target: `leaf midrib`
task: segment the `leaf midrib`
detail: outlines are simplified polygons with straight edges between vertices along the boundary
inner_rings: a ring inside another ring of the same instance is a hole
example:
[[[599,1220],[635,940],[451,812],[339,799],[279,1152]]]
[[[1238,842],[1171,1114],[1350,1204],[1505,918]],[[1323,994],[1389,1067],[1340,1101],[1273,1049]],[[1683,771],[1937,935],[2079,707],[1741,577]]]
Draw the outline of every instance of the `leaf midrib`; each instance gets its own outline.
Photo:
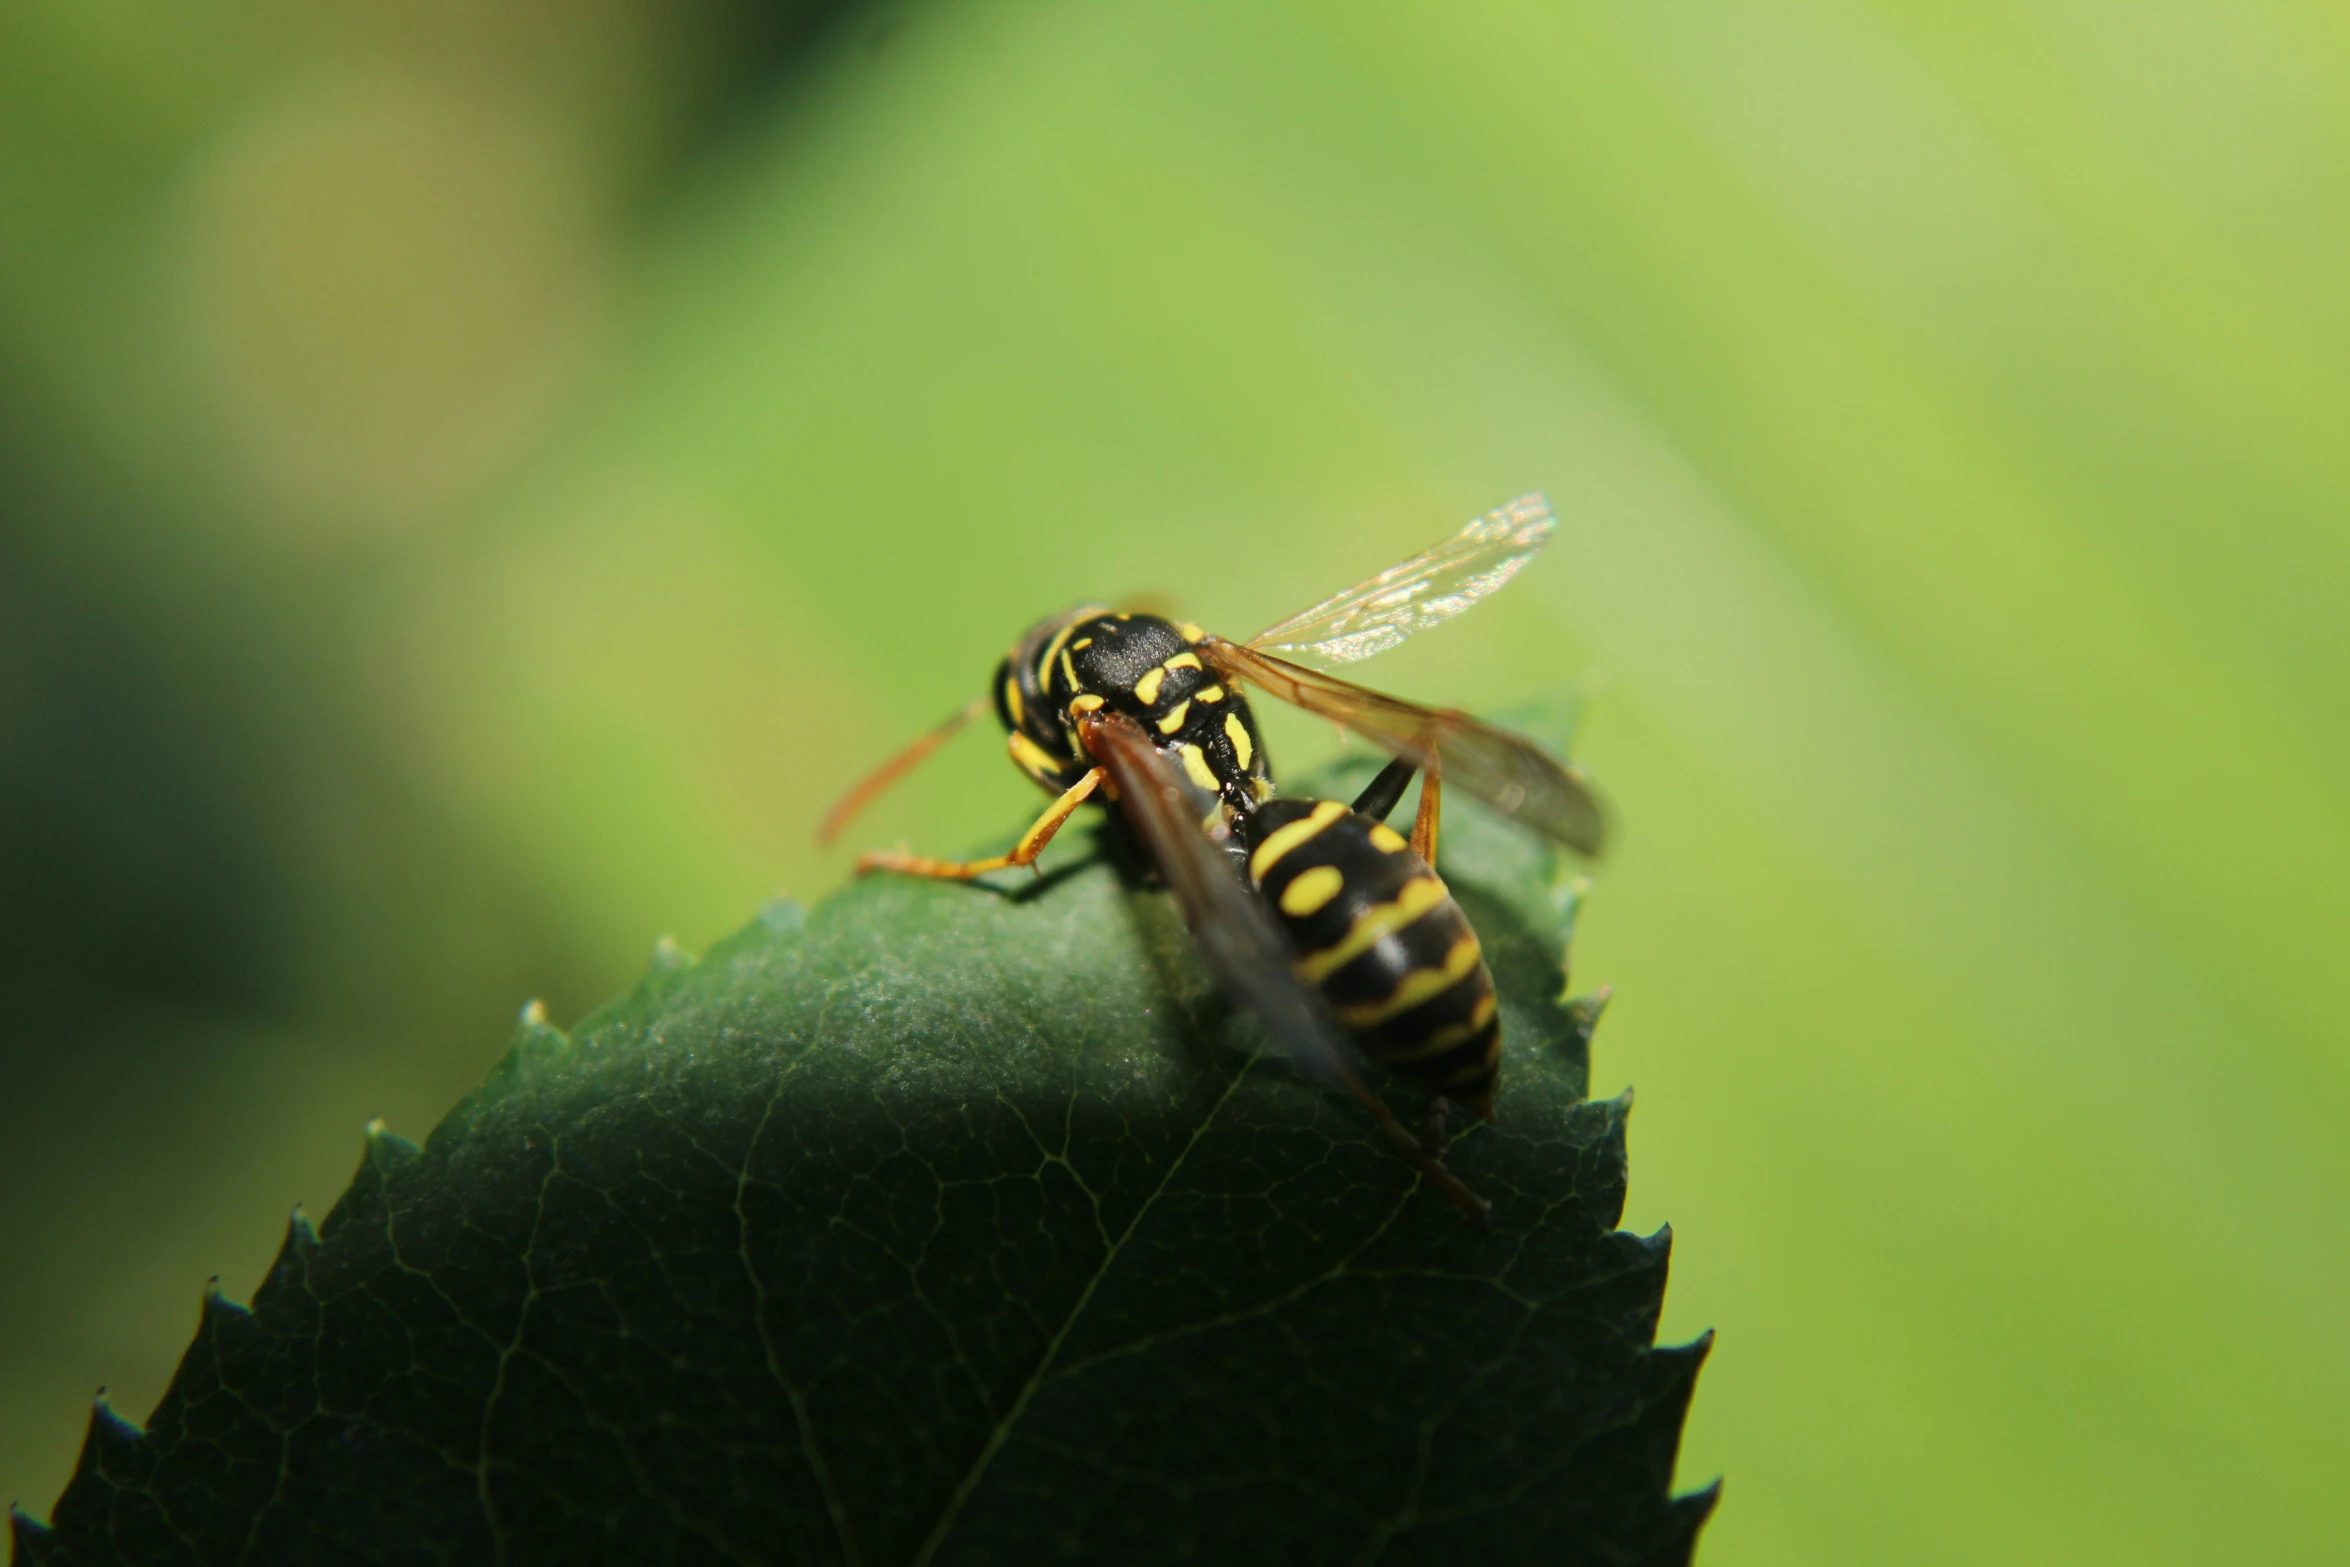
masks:
[[[982,1449],[948,1500],[938,1520],[911,1560],[910,1567],[927,1567],[946,1540],[965,1505],[1045,1381],[1070,1333],[1085,1313],[1098,1287],[1116,1266],[1125,1245],[1139,1229],[1157,1201],[1184,1166],[1194,1148],[1257,1063],[1252,1055],[1229,1080],[1223,1091],[1196,1124],[1188,1140],[1140,1204],[1088,1280],[1023,1383],[1011,1405],[997,1421]]]

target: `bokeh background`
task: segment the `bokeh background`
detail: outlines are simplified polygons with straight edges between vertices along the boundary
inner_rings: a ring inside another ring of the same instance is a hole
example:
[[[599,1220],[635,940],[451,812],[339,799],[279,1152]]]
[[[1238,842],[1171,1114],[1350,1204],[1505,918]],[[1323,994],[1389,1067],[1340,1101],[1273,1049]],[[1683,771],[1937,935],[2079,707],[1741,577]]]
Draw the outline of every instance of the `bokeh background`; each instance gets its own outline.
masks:
[[[1595,1080],[1638,1087],[1630,1223],[1677,1227],[1667,1337],[1721,1330],[1687,1431],[1683,1483],[1728,1476],[1706,1563],[2334,1563],[2350,1556],[2350,1142],[2350,810],[2350,11],[2318,1],[2062,0],[1946,6],[1828,0],[1524,0],[1461,5],[705,0],[0,0],[0,1491],[45,1514],[99,1383],[134,1417],[162,1391],[210,1274],[248,1292],[299,1199],[321,1213],[345,1184],[370,1115],[420,1137],[493,1059],[527,996],[570,1019],[631,980],[664,932],[698,948],[780,886],[820,895],[846,868],[808,829],[846,780],[965,697],[1027,618],[1083,596],[1153,591],[1240,635],[1534,487],[1566,520],[1551,552],[1490,608],[1382,661],[1380,684],[1491,708],[1578,681],[1592,694],[1584,750],[1626,826],[1585,915],[1578,978],[1617,986]],[[873,814],[860,837],[955,849],[1026,820],[1028,788],[976,734]],[[1273,736],[1292,767],[1330,744],[1294,722]]]

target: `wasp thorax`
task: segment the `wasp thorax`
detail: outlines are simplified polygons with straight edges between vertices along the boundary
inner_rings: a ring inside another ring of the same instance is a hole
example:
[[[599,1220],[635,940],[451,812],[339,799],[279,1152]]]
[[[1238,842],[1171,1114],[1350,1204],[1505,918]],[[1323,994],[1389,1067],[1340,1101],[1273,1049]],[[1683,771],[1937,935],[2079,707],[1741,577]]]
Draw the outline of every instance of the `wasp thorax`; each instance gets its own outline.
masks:
[[[1263,748],[1246,699],[1205,665],[1195,645],[1198,632],[1156,616],[1095,610],[1056,625],[1042,640],[1026,642],[1033,681],[1067,725],[1070,754],[1080,754],[1073,723],[1086,713],[1106,709],[1131,717],[1180,768],[1191,784],[1241,814],[1253,808],[1270,790]]]
[[[1066,667],[1053,672],[1069,685],[1068,696],[1090,691],[1109,698],[1135,692],[1146,706],[1156,696],[1141,696],[1139,688],[1150,685],[1188,687],[1206,682],[1190,643],[1172,623],[1153,615],[1099,615],[1076,624],[1068,641]],[[1169,671],[1167,664],[1191,653],[1190,663]]]

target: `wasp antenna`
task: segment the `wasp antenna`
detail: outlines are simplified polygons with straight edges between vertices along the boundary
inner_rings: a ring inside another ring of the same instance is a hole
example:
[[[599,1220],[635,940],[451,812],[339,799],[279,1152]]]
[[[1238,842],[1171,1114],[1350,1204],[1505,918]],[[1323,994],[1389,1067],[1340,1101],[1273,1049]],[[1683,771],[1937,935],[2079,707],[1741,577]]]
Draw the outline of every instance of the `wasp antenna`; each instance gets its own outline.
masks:
[[[923,735],[861,779],[840,797],[823,819],[816,836],[819,846],[829,846],[843,829],[875,799],[888,790],[990,705],[992,699],[984,694],[971,700],[959,711]]]

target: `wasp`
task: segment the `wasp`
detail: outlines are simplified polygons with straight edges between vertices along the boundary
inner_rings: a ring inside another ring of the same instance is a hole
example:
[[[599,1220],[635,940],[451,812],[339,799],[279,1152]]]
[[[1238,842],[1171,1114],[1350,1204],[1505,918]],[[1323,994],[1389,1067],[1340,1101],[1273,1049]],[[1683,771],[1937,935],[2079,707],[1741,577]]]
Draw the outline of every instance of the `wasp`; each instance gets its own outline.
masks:
[[[1213,973],[1313,1077],[1351,1091],[1402,1153],[1469,1215],[1482,1218],[1488,1207],[1442,1165],[1443,1129],[1452,1108],[1490,1121],[1501,1056],[1496,995],[1475,933],[1434,869],[1444,785],[1458,787],[1522,826],[1591,856],[1603,849],[1606,817],[1586,778],[1527,739],[1454,710],[1423,707],[1329,674],[1459,614],[1507,583],[1550,538],[1556,521],[1544,498],[1530,494],[1471,522],[1456,535],[1239,643],[1155,614],[1090,605],[1038,622],[1006,652],[988,691],[855,785],[828,814],[818,836],[827,844],[869,802],[982,712],[995,710],[1012,762],[1052,799],[1006,854],[957,862],[886,850],[860,855],[858,869],[962,880],[1034,862],[1080,805],[1112,802],[1165,881]],[[1245,688],[1251,687],[1357,732],[1394,756],[1354,803],[1279,796]],[[1354,1068],[1367,1057],[1430,1094],[1430,1121],[1418,1136],[1406,1130]],[[1386,823],[1415,774],[1422,790],[1408,837]]]

